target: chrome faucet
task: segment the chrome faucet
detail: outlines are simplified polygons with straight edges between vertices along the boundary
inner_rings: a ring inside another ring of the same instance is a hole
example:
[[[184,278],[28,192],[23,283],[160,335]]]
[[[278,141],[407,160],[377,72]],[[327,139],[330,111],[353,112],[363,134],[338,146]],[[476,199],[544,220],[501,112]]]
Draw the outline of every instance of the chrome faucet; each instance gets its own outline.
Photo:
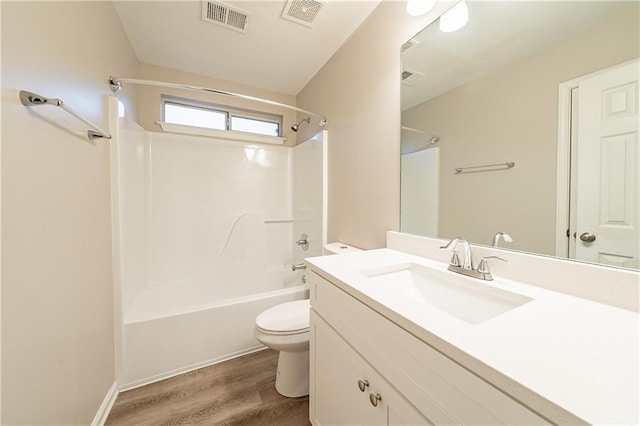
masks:
[[[503,232],[499,232],[494,235],[491,245],[493,247],[498,247],[499,240],[502,238],[504,241],[510,243],[514,241],[514,239],[507,233]]]
[[[463,268],[469,270],[473,270],[474,268],[471,250],[471,248],[467,240],[460,237],[456,237],[444,246],[440,247],[441,250],[446,250],[453,251],[453,256],[451,260],[451,265],[455,265]],[[460,242],[463,246],[464,252],[464,263],[460,265],[457,255],[456,247]]]
[[[494,258],[507,262],[507,260],[497,256],[490,256],[482,257],[479,266],[475,269],[473,262],[473,255],[468,241],[460,237],[456,237],[449,242],[444,246],[440,247],[441,250],[445,250],[454,251],[447,270],[475,278],[489,281],[493,280],[488,264],[487,259]],[[464,251],[464,261],[461,265],[458,253],[455,249],[458,244],[462,244]]]

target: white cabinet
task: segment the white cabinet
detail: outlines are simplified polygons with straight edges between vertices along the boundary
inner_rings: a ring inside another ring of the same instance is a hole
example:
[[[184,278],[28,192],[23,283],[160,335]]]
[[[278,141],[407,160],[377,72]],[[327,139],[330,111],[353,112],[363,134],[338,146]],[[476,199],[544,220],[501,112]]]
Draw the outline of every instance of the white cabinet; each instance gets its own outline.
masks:
[[[407,401],[312,309],[311,314],[311,350],[314,363],[315,379],[312,390],[313,406],[312,421],[317,425],[423,425],[432,424]]]
[[[442,354],[395,323],[386,318],[362,302],[313,272],[310,276],[311,284],[311,328],[310,355],[311,361],[310,416],[314,425],[447,424],[535,425],[550,423],[519,402]],[[382,398],[377,407],[370,405],[369,396],[379,394]],[[368,380],[369,386],[361,393],[358,387],[358,380]]]

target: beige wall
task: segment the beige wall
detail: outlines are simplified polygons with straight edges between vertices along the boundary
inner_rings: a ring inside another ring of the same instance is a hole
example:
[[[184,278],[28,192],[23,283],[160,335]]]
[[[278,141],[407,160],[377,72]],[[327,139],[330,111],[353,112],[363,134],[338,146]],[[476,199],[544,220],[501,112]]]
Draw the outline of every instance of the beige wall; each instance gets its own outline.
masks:
[[[275,106],[222,95],[193,91],[154,86],[145,86],[141,85],[138,90],[139,94],[140,118],[139,123],[146,129],[150,131],[160,131],[160,127],[154,123],[161,120],[161,111],[160,99],[163,94],[199,100],[241,108],[283,115],[283,136],[287,138],[286,146],[296,146],[296,133],[289,129],[296,120],[296,111]],[[233,82],[143,63],[141,67],[141,79],[177,83],[223,90],[231,92],[253,96],[289,105],[295,106],[297,100],[294,96],[248,86]]]
[[[97,141],[93,146],[85,138],[87,127],[60,109],[50,106],[26,108],[19,103],[18,90],[25,89],[50,97],[58,97],[75,110],[103,127],[107,127],[105,95],[110,94],[107,83],[108,73],[137,76],[139,64],[110,2],[3,2],[2,7],[2,380],[2,424],[89,424],[114,380],[114,345],[109,156],[109,141]],[[120,95],[135,117],[135,90],[127,89]]]
[[[476,243],[489,244],[493,235],[499,231],[509,232],[516,240],[507,247],[543,254],[555,254],[556,174],[558,99],[558,84],[636,58],[639,52],[637,3],[633,12],[620,15],[583,33],[508,66],[489,76],[448,92],[402,113],[403,125],[431,132],[440,137],[441,158],[440,169],[440,236],[450,238],[461,235]],[[453,168],[467,165],[496,163],[514,160],[516,167],[508,171],[454,175]]]
[[[385,231],[399,229],[400,134],[400,46],[450,5],[439,4],[435,10],[420,18],[407,16],[405,2],[383,1],[370,16],[302,90],[297,97],[299,107],[327,115],[329,138],[329,192],[328,241],[337,240],[366,249],[385,247]],[[314,125],[303,129],[300,136],[307,137],[317,132],[318,127]]]

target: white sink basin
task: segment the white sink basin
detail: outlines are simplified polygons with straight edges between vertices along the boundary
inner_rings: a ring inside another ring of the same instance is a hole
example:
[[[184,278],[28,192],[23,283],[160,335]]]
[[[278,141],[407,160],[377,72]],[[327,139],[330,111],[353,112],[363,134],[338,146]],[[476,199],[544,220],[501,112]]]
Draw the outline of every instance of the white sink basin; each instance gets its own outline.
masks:
[[[485,281],[467,277],[447,271],[441,271],[413,263],[409,263],[383,268],[361,271],[366,276],[379,285],[387,286],[391,292],[403,294],[413,301],[419,303],[424,304],[426,309],[436,309],[471,324],[478,324],[514,309],[532,300],[530,297],[525,296],[488,285]]]

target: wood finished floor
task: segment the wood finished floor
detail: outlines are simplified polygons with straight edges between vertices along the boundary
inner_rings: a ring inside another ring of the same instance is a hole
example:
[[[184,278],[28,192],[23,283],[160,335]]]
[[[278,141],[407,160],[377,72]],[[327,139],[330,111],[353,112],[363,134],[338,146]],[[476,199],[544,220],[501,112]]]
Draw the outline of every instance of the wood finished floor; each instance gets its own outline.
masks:
[[[214,425],[255,425],[308,426],[308,396],[299,398],[285,398],[275,391],[275,376],[278,353],[271,350],[265,350],[187,373],[145,386],[120,393],[107,420],[105,425],[191,425],[195,424]]]

